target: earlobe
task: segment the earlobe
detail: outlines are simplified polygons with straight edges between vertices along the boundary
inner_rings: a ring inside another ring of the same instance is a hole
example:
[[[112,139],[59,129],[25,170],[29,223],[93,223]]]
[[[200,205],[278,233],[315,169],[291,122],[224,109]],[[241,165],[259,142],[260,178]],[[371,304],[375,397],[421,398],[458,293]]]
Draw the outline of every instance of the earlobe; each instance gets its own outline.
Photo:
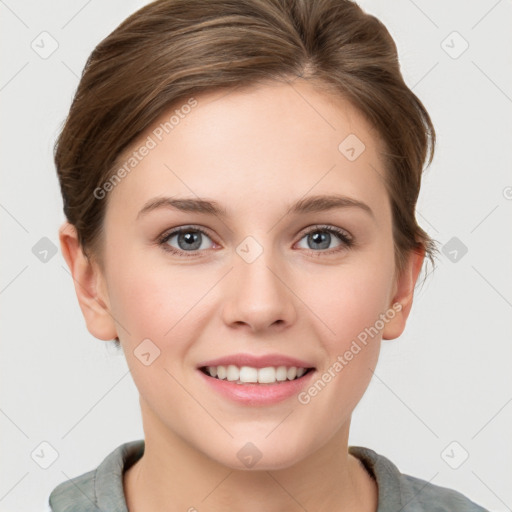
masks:
[[[400,336],[404,330],[412,306],[415,286],[425,257],[425,250],[423,247],[415,250],[411,250],[408,257],[406,265],[401,274],[398,276],[395,287],[395,292],[390,305],[396,313],[385,326],[383,330],[382,338],[386,340],[394,339]]]
[[[104,278],[98,266],[93,264],[84,254],[80,245],[75,227],[66,221],[62,225],[59,230],[59,237],[62,254],[70,270],[79,304],[89,332],[95,337],[102,340],[111,340],[117,336],[114,320],[109,310],[108,296],[104,290],[103,282]]]

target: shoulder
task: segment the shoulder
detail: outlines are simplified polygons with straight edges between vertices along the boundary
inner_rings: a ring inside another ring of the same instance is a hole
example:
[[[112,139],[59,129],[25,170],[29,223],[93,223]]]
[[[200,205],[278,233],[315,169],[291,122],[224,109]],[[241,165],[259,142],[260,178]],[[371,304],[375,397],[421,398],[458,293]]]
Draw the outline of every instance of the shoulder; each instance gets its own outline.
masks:
[[[368,448],[351,446],[349,452],[360,460],[368,471],[377,481],[379,497],[378,512],[389,512],[399,510],[410,512],[488,512],[487,510],[472,501],[467,497],[455,490],[433,484],[425,480],[401,473],[397,467],[388,459]]]
[[[59,484],[50,494],[48,512],[98,512],[108,510],[112,512],[126,512],[126,505],[123,487],[123,471],[142,456],[144,449],[144,440],[139,440],[122,444],[109,454],[96,469],[70,479]]]
[[[49,498],[50,510],[53,512],[70,512],[74,511],[79,512],[91,510],[95,510],[94,506],[96,501],[94,488],[95,474],[97,470],[93,470],[81,475],[60,483],[51,493]],[[87,505],[88,508],[83,508],[83,505]]]
[[[433,484],[421,479],[408,475],[401,474],[400,483],[402,489],[402,493],[407,502],[416,503],[420,506],[419,510],[442,512],[488,512],[483,508],[459,492],[451,489]]]

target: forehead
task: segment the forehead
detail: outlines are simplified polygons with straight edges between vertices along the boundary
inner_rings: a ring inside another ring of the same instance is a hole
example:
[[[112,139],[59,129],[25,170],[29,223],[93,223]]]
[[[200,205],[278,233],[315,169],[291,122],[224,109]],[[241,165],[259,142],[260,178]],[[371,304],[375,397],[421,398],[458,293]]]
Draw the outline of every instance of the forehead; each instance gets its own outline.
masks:
[[[296,81],[292,83],[276,83],[226,91],[222,90],[202,94],[175,104],[160,116],[119,158],[116,165],[128,169],[125,176],[109,195],[114,206],[120,200],[133,217],[148,198],[159,195],[204,196],[218,198],[220,202],[249,207],[283,200],[283,196],[300,198],[310,191],[315,194],[337,191],[367,201],[382,199],[384,173],[381,141],[376,132],[361,114],[347,101],[305,82]]]

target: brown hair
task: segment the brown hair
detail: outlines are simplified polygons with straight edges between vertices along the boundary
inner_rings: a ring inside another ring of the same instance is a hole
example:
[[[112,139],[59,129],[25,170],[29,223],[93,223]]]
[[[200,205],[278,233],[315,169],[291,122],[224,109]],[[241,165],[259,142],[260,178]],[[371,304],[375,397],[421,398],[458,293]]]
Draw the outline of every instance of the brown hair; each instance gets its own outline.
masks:
[[[425,159],[429,166],[434,156],[435,132],[429,115],[421,102],[405,83],[400,71],[396,46],[385,26],[350,0],[157,0],[131,15],[95,48],[87,61],[66,122],[55,145],[54,158],[62,192],[65,217],[76,228],[83,253],[101,264],[102,228],[108,198],[99,200],[93,192],[114,175],[116,158],[163,113],[172,106],[202,92],[254,85],[268,80],[283,81],[300,77],[348,100],[366,117],[384,142],[386,175],[385,180],[392,207],[396,270],[401,272],[409,251],[423,248],[434,266],[435,243],[417,223],[415,213]]]

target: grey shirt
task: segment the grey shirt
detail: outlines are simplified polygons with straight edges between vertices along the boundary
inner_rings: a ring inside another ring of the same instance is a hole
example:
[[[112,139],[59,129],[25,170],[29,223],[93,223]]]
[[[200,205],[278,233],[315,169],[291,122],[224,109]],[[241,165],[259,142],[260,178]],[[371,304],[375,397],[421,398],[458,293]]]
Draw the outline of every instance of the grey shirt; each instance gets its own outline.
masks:
[[[457,491],[431,484],[424,480],[403,474],[398,469],[391,461],[368,448],[351,446],[348,451],[361,461],[371,476],[376,480],[378,488],[378,512],[463,512],[489,512],[476,504]],[[97,468],[60,484],[51,493],[49,499],[50,511],[55,512],[128,512],[123,487],[123,472],[138,460],[144,454],[144,439],[122,444],[107,456]]]

